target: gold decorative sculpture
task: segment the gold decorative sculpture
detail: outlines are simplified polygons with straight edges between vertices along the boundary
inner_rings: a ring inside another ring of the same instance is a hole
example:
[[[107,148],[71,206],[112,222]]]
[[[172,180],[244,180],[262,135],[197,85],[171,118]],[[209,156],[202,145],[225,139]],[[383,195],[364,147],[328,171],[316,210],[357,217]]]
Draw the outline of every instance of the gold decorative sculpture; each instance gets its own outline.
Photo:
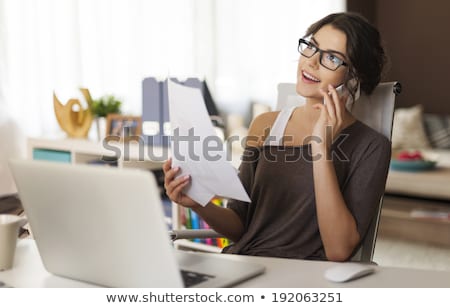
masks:
[[[84,109],[78,99],[70,99],[66,105],[61,104],[55,93],[53,93],[54,107],[56,117],[59,124],[62,129],[66,132],[69,137],[82,138],[86,138],[87,136],[93,120],[93,116],[90,109],[92,103],[92,99],[88,89],[84,88],[79,88],[83,96],[88,104],[88,108]],[[79,110],[77,111],[73,110],[73,106],[78,106]]]

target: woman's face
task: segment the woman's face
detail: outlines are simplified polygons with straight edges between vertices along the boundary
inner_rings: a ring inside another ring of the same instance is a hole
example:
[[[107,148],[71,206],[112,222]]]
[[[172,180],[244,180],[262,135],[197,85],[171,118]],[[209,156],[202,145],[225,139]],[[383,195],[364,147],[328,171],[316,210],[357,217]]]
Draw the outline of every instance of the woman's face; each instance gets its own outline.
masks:
[[[296,90],[299,95],[309,98],[323,99],[318,89],[326,90],[329,84],[330,84],[334,87],[340,86],[343,82],[347,70],[347,66],[341,65],[334,72],[320,64],[320,52],[316,52],[312,57],[308,58],[301,55],[299,60],[297,74],[297,83]],[[332,27],[331,25],[325,25],[314,34],[308,40],[321,50],[337,52],[336,54],[343,60],[348,63],[346,48],[347,39],[345,33]]]

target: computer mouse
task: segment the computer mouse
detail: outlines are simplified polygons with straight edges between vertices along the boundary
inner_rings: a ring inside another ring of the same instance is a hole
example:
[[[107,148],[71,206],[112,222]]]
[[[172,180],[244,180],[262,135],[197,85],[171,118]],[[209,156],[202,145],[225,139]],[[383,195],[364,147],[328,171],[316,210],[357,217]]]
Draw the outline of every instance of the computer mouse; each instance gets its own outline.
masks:
[[[359,263],[349,262],[348,263],[344,263],[334,266],[330,268],[325,271],[325,278],[330,281],[335,282],[345,282],[353,280],[370,274],[376,271],[375,270],[374,266]]]

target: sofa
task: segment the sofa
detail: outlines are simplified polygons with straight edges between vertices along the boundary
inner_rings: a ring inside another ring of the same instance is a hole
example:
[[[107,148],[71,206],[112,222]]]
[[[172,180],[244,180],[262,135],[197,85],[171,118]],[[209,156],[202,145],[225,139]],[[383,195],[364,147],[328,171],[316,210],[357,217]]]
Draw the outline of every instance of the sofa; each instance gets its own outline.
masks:
[[[395,110],[392,137],[393,159],[400,152],[406,150],[413,150],[420,151],[426,159],[436,161],[436,170],[450,168],[450,115],[443,115],[423,113],[423,109],[421,105],[417,105],[409,108],[399,108]]]
[[[392,137],[393,159],[403,150],[414,150],[419,151],[425,159],[437,161],[435,167],[429,170],[417,171],[413,172],[390,170],[388,176],[379,231],[379,235],[423,242],[441,246],[450,247],[450,116],[444,115],[423,113],[423,106],[418,105],[408,108],[399,108],[395,111]]]

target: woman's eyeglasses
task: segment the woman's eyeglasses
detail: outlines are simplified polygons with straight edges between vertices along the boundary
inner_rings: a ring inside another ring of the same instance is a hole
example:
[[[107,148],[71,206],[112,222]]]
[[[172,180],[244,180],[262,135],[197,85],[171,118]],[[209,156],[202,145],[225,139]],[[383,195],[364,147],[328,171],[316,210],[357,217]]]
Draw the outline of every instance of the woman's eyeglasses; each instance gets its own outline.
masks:
[[[320,64],[326,68],[333,71],[337,70],[341,66],[346,66],[348,65],[345,61],[341,59],[337,53],[329,51],[325,51],[320,49],[311,42],[304,39],[299,39],[298,52],[299,50],[300,54],[308,58],[310,58],[318,52],[319,52],[320,56]]]

